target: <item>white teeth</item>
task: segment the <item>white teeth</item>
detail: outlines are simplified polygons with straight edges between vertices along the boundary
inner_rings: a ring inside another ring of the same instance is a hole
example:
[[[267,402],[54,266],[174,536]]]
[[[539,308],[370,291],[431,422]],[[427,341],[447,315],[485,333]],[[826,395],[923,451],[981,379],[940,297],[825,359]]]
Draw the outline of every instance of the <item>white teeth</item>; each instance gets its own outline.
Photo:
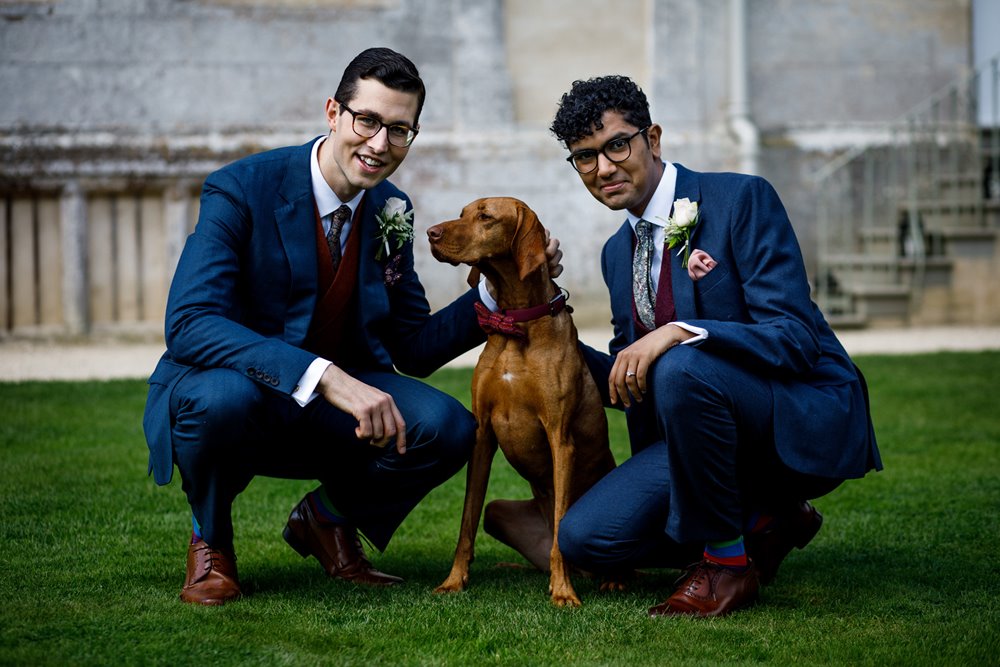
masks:
[[[361,156],[361,160],[366,164],[370,166],[375,167],[380,166],[382,163],[379,161],[369,157],[365,156]]]

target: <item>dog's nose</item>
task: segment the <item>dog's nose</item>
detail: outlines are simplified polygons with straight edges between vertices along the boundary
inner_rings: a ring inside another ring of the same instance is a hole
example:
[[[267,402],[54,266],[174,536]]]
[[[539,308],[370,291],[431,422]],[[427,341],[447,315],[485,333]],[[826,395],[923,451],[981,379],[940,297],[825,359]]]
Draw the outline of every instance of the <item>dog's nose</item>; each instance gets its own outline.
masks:
[[[435,241],[440,239],[442,235],[441,229],[439,225],[431,226],[427,231],[427,235],[431,241]]]

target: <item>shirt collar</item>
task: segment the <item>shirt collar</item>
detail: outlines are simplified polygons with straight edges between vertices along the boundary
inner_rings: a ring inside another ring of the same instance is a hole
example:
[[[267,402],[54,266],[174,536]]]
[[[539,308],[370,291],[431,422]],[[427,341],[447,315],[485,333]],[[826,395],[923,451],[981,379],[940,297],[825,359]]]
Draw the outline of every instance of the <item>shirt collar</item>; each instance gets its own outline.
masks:
[[[327,138],[324,136],[317,139],[312,146],[310,160],[312,189],[320,218],[324,218],[344,204],[334,192],[324,177],[319,166],[318,157],[319,146]],[[361,190],[351,201],[345,203],[350,207],[352,218],[365,191]]]
[[[665,227],[666,221],[669,217],[675,194],[677,175],[677,169],[671,162],[665,162],[662,176],[654,194],[641,217],[656,226]],[[640,217],[626,210],[629,223],[634,231]]]

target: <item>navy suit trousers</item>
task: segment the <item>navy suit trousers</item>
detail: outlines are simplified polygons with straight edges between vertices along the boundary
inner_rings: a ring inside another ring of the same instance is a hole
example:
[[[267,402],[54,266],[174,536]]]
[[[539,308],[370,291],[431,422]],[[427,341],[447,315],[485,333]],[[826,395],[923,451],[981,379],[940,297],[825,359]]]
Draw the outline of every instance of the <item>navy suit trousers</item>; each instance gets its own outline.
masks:
[[[763,378],[726,359],[682,345],[669,350],[652,365],[643,401],[635,407],[649,422],[639,431],[652,434],[650,443],[633,443],[636,453],[592,488],[571,507],[560,524],[559,544],[569,562],[594,571],[633,567],[680,566],[697,558],[705,541],[728,540],[743,534],[745,521],[755,512],[779,513],[792,503],[826,494],[842,481],[797,473],[783,464],[775,453],[773,431],[773,402],[769,383]]]
[[[355,439],[357,420],[318,397],[303,408],[288,397],[269,390],[240,373],[227,369],[193,370],[178,382],[170,403],[173,426],[174,459],[182,478],[183,488],[206,541],[215,548],[230,548],[233,540],[232,502],[255,476],[320,480],[326,487],[335,506],[381,551],[405,517],[429,491],[449,478],[467,462],[474,442],[475,419],[458,401],[418,380],[386,372],[358,372],[354,377],[393,396],[407,426],[407,452],[400,456],[392,443],[381,449]]]

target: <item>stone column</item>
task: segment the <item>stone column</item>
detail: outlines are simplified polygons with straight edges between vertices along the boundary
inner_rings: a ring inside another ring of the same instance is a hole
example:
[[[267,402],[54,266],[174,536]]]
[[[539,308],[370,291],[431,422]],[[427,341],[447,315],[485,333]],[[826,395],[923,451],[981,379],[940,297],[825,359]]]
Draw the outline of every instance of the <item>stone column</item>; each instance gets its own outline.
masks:
[[[87,292],[87,236],[86,201],[84,192],[78,181],[72,179],[64,186],[60,200],[60,219],[63,267],[62,279],[63,301],[63,314],[66,333],[73,335],[82,335],[89,331]]]

